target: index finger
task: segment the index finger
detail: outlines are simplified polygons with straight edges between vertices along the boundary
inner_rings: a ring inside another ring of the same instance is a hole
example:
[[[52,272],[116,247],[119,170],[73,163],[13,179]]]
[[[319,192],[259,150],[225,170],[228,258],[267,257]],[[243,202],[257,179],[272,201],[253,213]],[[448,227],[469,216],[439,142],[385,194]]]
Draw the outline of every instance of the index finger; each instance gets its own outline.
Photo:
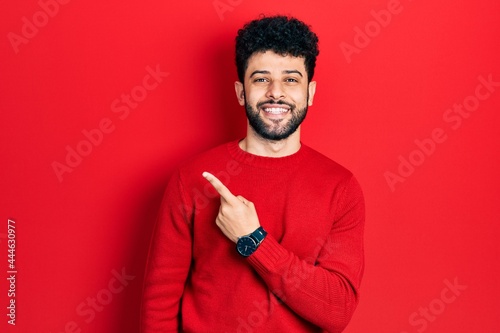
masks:
[[[221,196],[225,200],[229,202],[235,200],[233,199],[237,199],[225,185],[216,177],[210,173],[208,172],[203,172],[202,176],[208,181],[209,181],[214,188]]]

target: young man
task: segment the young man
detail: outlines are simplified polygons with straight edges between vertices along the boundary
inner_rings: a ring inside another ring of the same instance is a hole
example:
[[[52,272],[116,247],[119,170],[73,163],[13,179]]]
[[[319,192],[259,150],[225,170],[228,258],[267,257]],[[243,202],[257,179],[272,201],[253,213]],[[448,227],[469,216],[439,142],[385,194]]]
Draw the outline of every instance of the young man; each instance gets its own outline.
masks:
[[[300,142],[300,126],[315,95],[316,82],[312,81],[317,53],[317,36],[302,22],[293,18],[275,16],[252,21],[239,31],[236,40],[236,61],[239,79],[234,85],[239,104],[245,107],[248,120],[247,136],[242,140],[231,142],[206,152],[181,166],[171,179],[165,193],[151,248],[145,283],[141,324],[143,333],[190,332],[342,332],[349,321],[358,302],[358,293],[364,266],[363,248],[364,202],[361,190],[351,172]]]

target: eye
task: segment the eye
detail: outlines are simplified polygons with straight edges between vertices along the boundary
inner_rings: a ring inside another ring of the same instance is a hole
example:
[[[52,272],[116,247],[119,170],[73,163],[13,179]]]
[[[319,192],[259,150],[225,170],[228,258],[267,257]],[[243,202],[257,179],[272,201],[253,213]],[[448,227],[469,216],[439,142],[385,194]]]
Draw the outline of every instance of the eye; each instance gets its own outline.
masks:
[[[269,81],[265,78],[258,78],[254,79],[254,82],[265,82]]]
[[[287,78],[284,80],[288,83],[296,83],[299,81],[295,78]]]

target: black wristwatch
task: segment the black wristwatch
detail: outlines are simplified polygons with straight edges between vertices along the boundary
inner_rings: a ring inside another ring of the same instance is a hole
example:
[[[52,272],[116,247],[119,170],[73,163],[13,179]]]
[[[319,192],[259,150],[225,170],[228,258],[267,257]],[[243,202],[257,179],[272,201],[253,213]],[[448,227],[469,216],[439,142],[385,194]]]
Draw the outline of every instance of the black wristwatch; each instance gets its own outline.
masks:
[[[240,237],[237,241],[236,246],[238,253],[243,256],[247,257],[254,253],[258,247],[262,242],[267,234],[267,233],[262,226],[250,234]]]

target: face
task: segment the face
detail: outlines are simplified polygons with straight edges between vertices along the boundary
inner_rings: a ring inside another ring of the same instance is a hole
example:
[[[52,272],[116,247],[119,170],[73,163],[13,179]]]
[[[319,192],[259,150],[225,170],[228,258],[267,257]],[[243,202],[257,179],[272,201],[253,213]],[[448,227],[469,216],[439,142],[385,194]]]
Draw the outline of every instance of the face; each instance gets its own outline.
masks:
[[[283,56],[270,51],[253,54],[248,61],[248,65],[243,83],[239,82],[234,83],[240,105],[245,106],[249,124],[255,133],[265,139],[274,141],[286,139],[295,132],[305,118],[308,106],[312,104],[315,91],[316,82],[308,82],[304,61],[303,57]]]

